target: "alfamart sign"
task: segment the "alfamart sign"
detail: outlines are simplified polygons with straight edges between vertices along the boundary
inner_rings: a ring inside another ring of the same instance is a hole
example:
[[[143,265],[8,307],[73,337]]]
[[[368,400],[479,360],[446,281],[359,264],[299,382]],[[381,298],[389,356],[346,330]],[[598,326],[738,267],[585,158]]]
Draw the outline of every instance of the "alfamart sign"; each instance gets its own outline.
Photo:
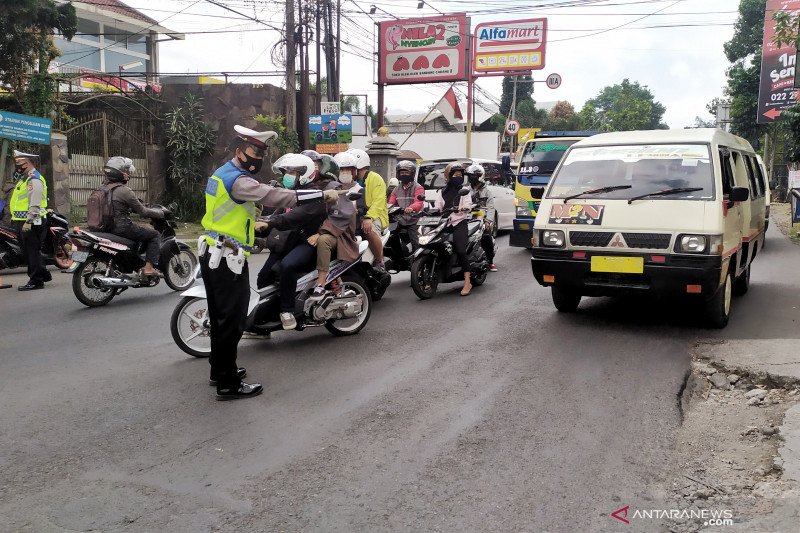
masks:
[[[543,69],[545,65],[545,58],[547,19],[543,18],[522,20],[482,23],[475,27],[473,43],[473,75],[504,75],[511,71],[527,71]]]

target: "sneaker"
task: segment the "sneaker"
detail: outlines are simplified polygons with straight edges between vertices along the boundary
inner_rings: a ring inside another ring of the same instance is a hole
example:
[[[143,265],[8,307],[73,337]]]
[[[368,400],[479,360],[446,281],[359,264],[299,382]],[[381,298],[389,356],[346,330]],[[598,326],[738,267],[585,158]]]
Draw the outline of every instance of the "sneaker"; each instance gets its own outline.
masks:
[[[289,330],[297,328],[297,323],[293,313],[289,312],[280,312],[280,319],[284,330]]]
[[[323,286],[316,286],[312,292],[311,296],[314,297],[319,297],[324,296],[326,292]]]
[[[494,264],[490,264],[489,267],[489,271],[493,272],[497,272],[498,270],[497,266]]]

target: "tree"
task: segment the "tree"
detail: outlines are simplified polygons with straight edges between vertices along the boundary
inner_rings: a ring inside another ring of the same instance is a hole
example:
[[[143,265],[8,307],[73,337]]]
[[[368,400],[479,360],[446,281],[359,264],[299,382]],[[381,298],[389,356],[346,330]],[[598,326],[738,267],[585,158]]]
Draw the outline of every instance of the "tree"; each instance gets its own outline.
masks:
[[[666,109],[663,105],[655,101],[653,95],[646,86],[642,86],[637,82],[631,83],[628,79],[624,79],[621,84],[605,87],[595,98],[588,100],[581,112],[581,123],[584,128],[591,129],[599,129],[607,131],[624,131],[644,129],[666,129],[666,125],[661,122]]]
[[[3,14],[0,18],[0,84],[9,86],[20,108],[32,113],[45,116],[51,110],[55,87],[55,81],[48,74],[48,67],[51,61],[61,54],[53,43],[52,36],[56,31],[69,41],[77,31],[77,17],[72,3],[58,4],[52,0],[17,0],[13,2],[3,1]],[[32,76],[30,84],[26,83],[29,72],[38,66],[38,72]]]
[[[269,151],[265,157],[265,165],[270,168],[274,161],[283,154],[299,152],[299,139],[296,131],[289,131],[285,125],[285,118],[282,116],[272,117],[259,114],[254,117],[257,123],[262,129],[276,132],[277,136]]]
[[[547,130],[566,131],[576,130],[579,126],[580,119],[575,110],[573,105],[567,101],[559,101],[548,114],[548,119]]]
[[[738,16],[734,26],[734,35],[731,40],[724,44],[723,48],[727,58],[732,64],[760,51],[763,38],[764,22],[766,7],[766,0],[740,0]]]
[[[534,100],[530,98],[527,98],[521,101],[518,100],[515,117],[519,121],[521,128],[530,128],[537,127],[541,128],[545,127],[548,121],[548,115],[545,110],[537,108]]]
[[[499,108],[499,113],[507,117],[511,109],[514,93],[515,78],[517,79],[516,86],[516,101],[519,102],[530,98],[533,93],[533,81],[531,75],[523,75],[519,76],[507,76],[503,78],[502,85],[502,91],[501,100]]]

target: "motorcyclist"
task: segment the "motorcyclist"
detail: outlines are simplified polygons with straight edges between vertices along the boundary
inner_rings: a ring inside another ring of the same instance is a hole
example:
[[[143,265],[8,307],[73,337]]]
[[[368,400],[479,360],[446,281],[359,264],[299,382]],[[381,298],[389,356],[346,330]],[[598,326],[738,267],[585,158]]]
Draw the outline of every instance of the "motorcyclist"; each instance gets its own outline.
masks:
[[[114,224],[110,232],[121,237],[145,243],[146,247],[145,255],[147,260],[141,274],[148,276],[162,276],[161,272],[153,266],[158,263],[160,247],[160,234],[155,229],[135,224],[130,218],[131,210],[142,217],[161,219],[170,214],[167,210],[145,207],[127,185],[131,175],[135,170],[132,160],[121,156],[114,156],[109,159],[103,168],[106,179],[106,184],[115,183],[123,183],[112,191],[113,220]]]
[[[398,178],[394,177],[393,177],[389,179],[387,186],[387,195],[391,195],[394,190],[400,185]]]
[[[312,269],[317,255],[316,249],[307,242],[308,238],[314,235],[328,216],[328,212],[323,203],[298,205],[283,214],[272,216],[268,222],[256,222],[256,232],[265,233],[274,229],[280,231],[293,230],[287,238],[283,253],[271,253],[258,275],[257,286],[261,289],[275,282],[276,275],[280,283],[281,311],[280,316],[283,329],[293,329],[297,327],[297,321],[294,316],[297,281],[303,273]],[[289,154],[279,160],[281,165],[284,186],[289,189],[300,188],[300,182],[310,178],[302,188],[324,190],[336,180],[337,169],[330,156],[324,156],[320,159],[322,171],[317,179],[313,160],[301,154]],[[275,265],[279,265],[279,272],[275,272]]]
[[[388,226],[388,217],[386,183],[378,173],[370,170],[370,158],[366,151],[359,149],[352,149],[347,152],[355,157],[357,173],[355,178],[364,189],[364,194],[360,202],[365,208],[365,213],[361,218],[359,229],[364,238],[368,241],[370,250],[376,259],[375,268],[381,272],[385,272],[381,235]]]
[[[473,203],[484,210],[484,219],[486,227],[481,241],[481,245],[485,252],[489,263],[489,270],[493,272],[499,271],[494,263],[495,249],[495,240],[493,234],[493,228],[496,218],[496,211],[494,205],[494,198],[485,181],[485,171],[482,165],[476,163],[472,163],[465,172],[471,188],[471,194]]]
[[[399,206],[404,210],[404,214],[397,218],[398,231],[406,232],[415,250],[418,244],[418,218],[411,215],[421,212],[424,207],[424,201],[417,198],[425,195],[423,186],[413,181],[417,170],[417,164],[411,161],[405,160],[397,163],[396,168],[396,173],[400,184],[391,194],[388,201],[389,204]]]
[[[304,150],[300,153],[310,158],[314,162],[315,171],[312,176],[305,178],[300,179],[308,183],[319,178],[320,168],[322,160],[322,155],[315,150],[307,149],[309,150]],[[300,184],[301,186],[306,185],[306,183],[301,182]]]
[[[465,168],[463,164],[456,162],[447,165],[444,172],[446,183],[445,187],[439,190],[435,203],[435,208],[439,210],[457,208],[457,210],[449,215],[448,228],[452,232],[454,248],[464,275],[465,282],[461,292],[462,297],[468,295],[472,288],[471,281],[470,262],[467,254],[468,238],[467,216],[473,205],[470,194],[461,196],[460,192],[464,184],[464,174]]]

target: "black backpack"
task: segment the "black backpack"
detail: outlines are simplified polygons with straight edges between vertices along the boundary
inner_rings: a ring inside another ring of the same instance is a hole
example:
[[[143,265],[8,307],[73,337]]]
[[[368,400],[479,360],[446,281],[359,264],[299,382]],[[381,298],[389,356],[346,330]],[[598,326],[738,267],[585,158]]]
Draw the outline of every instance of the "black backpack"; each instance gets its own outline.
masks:
[[[121,183],[111,183],[113,184],[104,185],[92,192],[87,201],[87,225],[90,230],[99,231],[111,231],[114,227],[114,212],[112,202],[114,189],[122,185]]]

